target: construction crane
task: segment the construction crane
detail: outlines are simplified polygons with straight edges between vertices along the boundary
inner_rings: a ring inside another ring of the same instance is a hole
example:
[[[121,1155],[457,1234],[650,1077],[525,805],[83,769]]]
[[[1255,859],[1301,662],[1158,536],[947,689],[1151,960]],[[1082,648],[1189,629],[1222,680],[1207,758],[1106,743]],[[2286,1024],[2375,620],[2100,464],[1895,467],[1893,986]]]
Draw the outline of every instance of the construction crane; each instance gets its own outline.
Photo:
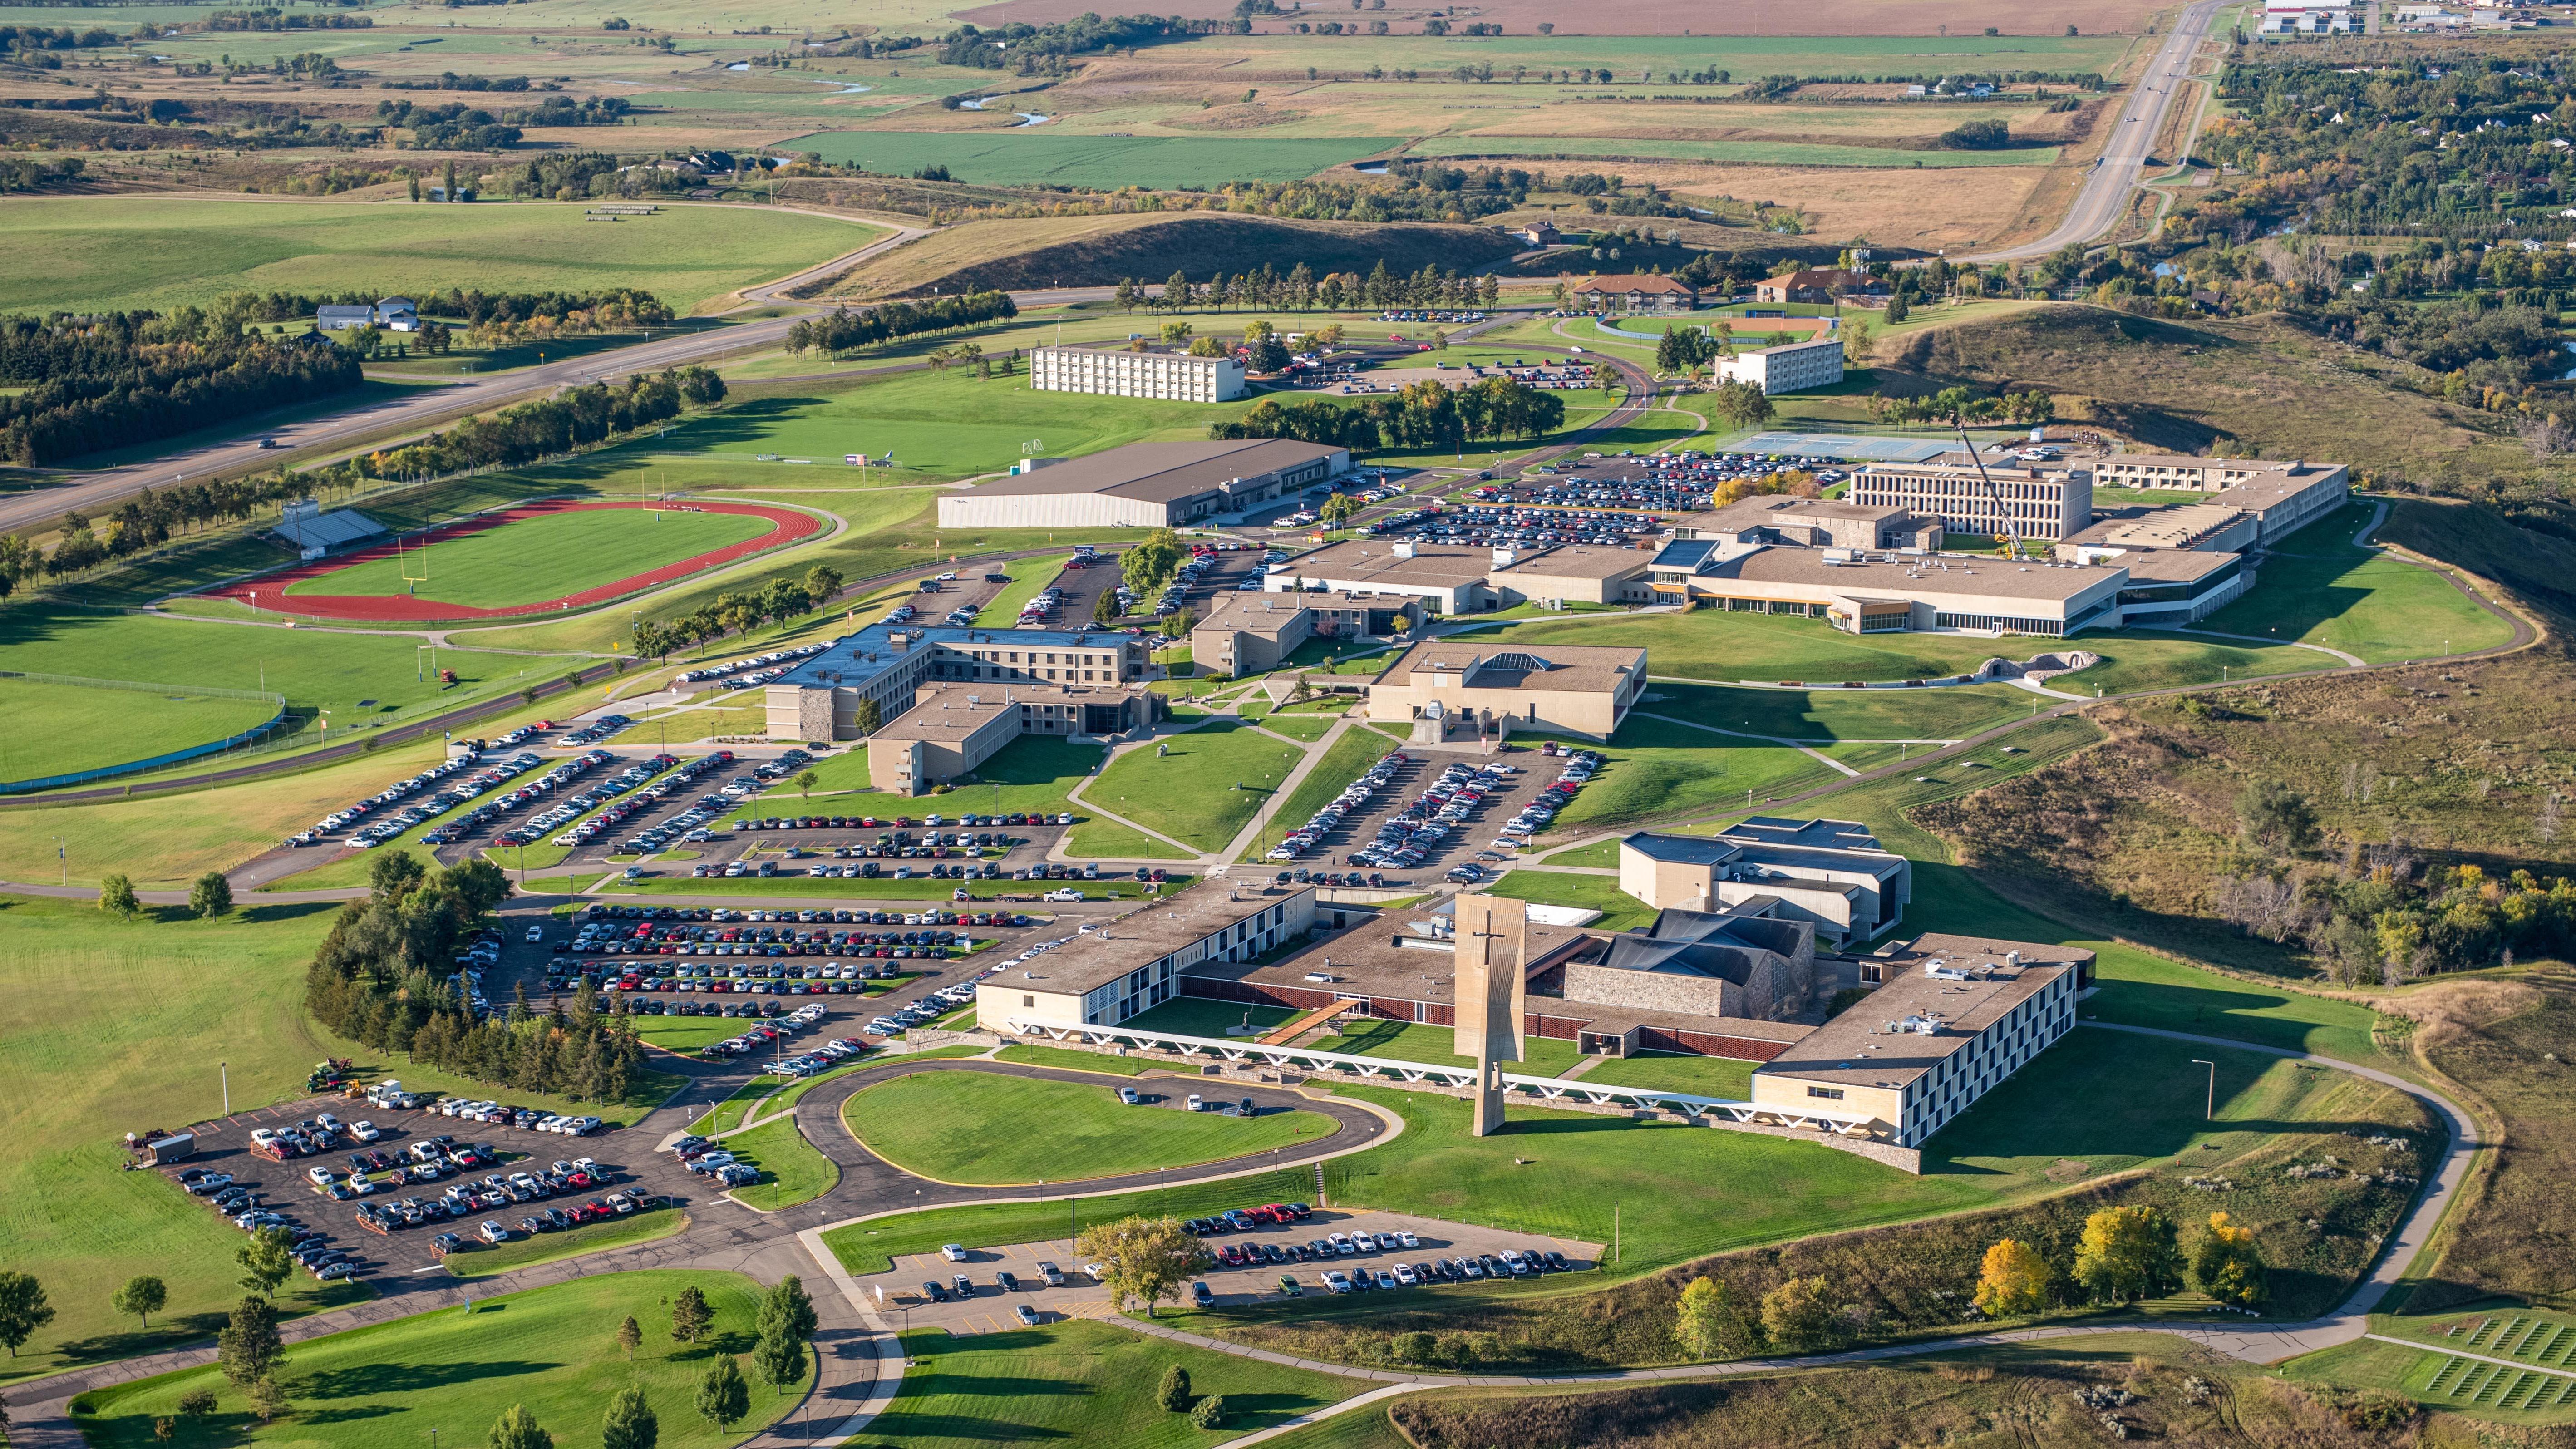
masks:
[[[2007,557],[2017,559],[2023,557],[2023,545],[2014,516],[2003,500],[1998,489],[1984,467],[1975,445],[1966,431],[1962,414],[1954,411],[1953,422],[1967,454],[1978,473],[1986,493],[2002,522],[2007,536]]]

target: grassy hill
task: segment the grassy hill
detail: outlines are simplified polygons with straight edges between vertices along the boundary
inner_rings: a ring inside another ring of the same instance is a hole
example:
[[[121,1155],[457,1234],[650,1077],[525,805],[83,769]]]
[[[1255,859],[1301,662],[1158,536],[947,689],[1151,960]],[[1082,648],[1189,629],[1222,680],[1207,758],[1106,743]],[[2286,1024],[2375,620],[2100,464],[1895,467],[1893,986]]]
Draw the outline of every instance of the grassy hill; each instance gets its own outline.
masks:
[[[1429,262],[1466,271],[1513,254],[1520,244],[1488,228],[1444,225],[1325,223],[1208,213],[991,219],[955,226],[903,249],[845,279],[831,295],[855,297],[902,295],[940,289],[1110,285],[1125,277],[1160,281],[1178,268],[1201,280],[1214,270],[1249,271],[1269,262],[1284,271],[1302,261],[1316,272],[1372,270],[1382,258],[1391,273],[1412,272]]]

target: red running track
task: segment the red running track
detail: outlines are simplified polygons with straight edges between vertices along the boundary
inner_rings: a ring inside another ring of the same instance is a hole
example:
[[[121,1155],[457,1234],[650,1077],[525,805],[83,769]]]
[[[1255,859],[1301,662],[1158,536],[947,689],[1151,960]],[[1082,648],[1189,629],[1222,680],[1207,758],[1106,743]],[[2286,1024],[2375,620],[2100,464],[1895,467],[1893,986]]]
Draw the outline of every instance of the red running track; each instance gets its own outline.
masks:
[[[800,541],[821,531],[823,522],[810,514],[782,507],[726,502],[695,502],[674,506],[690,511],[744,515],[769,519],[776,527],[769,533],[572,595],[500,608],[483,608],[409,596],[304,594],[289,596],[286,590],[301,582],[324,577],[359,563],[394,557],[396,547],[390,544],[303,564],[209,591],[209,596],[236,599],[262,611],[321,619],[379,622],[431,622],[553,614],[611,601],[718,566]],[[537,517],[578,510],[647,507],[639,502],[544,500],[441,526],[403,540],[404,548],[438,542]]]

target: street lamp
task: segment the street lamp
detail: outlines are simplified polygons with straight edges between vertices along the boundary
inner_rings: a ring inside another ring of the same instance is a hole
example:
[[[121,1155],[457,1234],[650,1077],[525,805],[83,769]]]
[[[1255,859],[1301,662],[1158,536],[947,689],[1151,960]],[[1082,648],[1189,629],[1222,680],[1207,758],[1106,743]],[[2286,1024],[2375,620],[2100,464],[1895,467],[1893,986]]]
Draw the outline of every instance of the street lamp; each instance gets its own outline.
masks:
[[[2214,1096],[2215,1062],[2202,1059],[2191,1059],[2193,1064],[2203,1065],[2209,1069],[2207,1099],[2205,1105],[2205,1120],[2214,1120]]]

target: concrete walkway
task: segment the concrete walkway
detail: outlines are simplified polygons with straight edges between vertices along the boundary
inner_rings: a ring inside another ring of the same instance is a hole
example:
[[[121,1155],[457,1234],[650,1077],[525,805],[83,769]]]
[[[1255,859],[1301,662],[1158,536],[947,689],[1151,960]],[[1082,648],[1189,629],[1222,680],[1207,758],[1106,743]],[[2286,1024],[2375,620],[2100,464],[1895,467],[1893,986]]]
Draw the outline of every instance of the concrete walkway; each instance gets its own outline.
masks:
[[[1255,812],[1253,816],[1228,844],[1220,857],[1227,862],[1238,860],[1262,837],[1278,811],[1326,756],[1354,726],[1352,716],[1347,713],[1338,717],[1323,736],[1312,745],[1265,730],[1264,734],[1296,746],[1306,753]]]

